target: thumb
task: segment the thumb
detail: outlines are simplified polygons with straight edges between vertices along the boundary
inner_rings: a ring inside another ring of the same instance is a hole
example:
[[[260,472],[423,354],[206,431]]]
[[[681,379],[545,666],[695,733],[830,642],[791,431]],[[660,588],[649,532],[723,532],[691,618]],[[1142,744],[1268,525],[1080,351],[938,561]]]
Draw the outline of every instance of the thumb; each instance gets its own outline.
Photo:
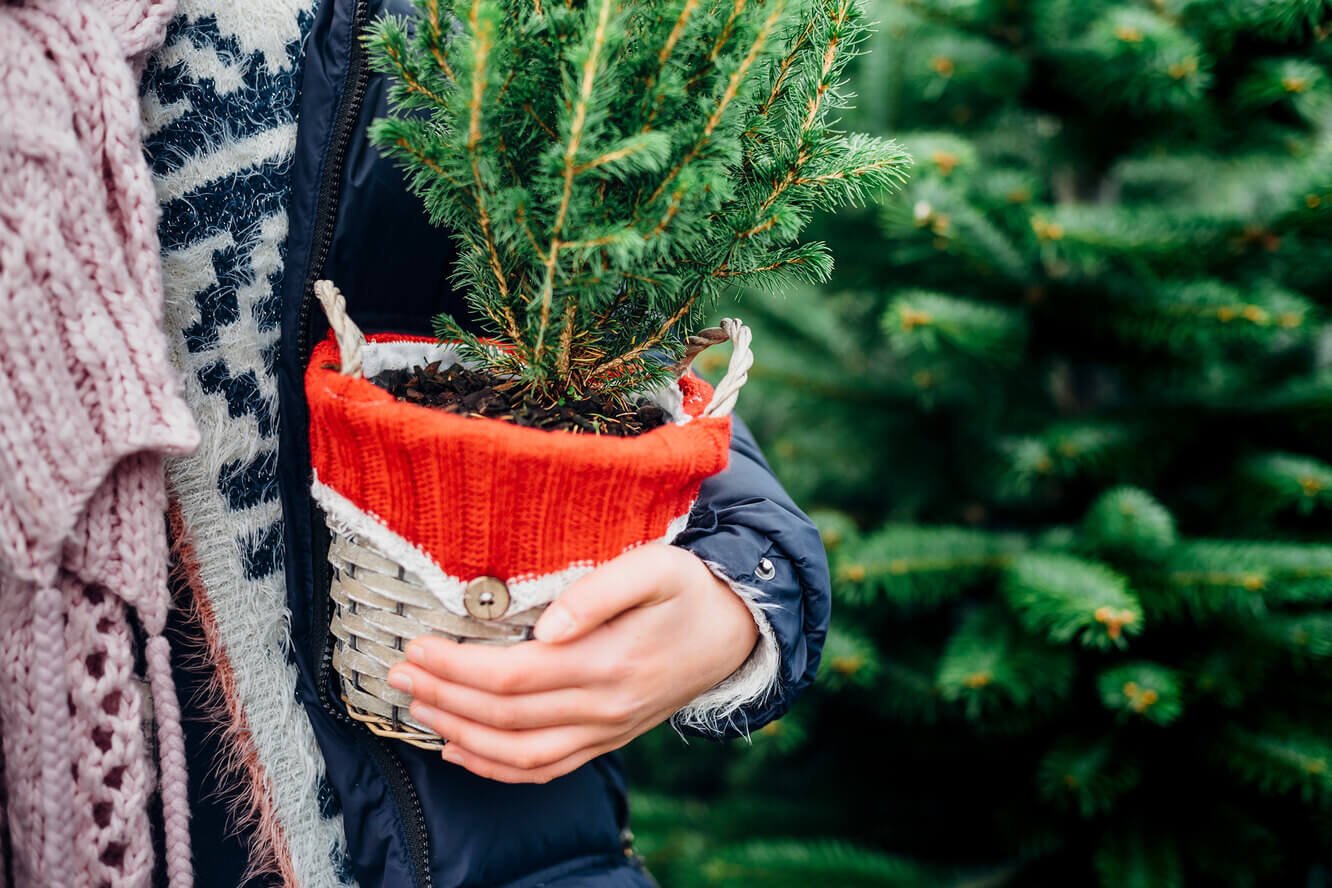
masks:
[[[583,636],[627,610],[666,599],[673,561],[666,553],[655,550],[669,547],[644,546],[623,554],[599,567],[573,583],[546,609],[533,630],[534,637],[540,642],[555,643],[572,641]]]

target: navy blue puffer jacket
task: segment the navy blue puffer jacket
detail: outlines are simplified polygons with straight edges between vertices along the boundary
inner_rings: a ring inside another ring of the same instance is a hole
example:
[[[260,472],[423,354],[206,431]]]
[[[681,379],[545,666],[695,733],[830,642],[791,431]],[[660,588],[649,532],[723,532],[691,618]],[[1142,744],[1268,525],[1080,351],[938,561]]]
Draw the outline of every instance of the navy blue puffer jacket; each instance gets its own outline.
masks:
[[[312,307],[312,282],[322,277],[336,281],[348,298],[351,316],[367,331],[428,332],[431,317],[442,310],[466,316],[448,281],[454,256],[447,236],[427,223],[417,199],[406,192],[400,173],[368,144],[365,131],[372,118],[384,114],[385,83],[369,70],[358,35],[383,11],[408,12],[405,0],[322,0],[306,44],[291,195],[278,362],[281,418],[280,483],[285,525],[285,563],[298,691],[326,760],[331,805],[340,808],[348,842],[347,873],[365,888],[482,886],[588,888],[653,884],[624,840],[629,821],[625,780],[618,755],[606,755],[547,785],[508,785],[485,780],[441,761],[437,754],[376,738],[344,714],[331,673],[325,553],[329,536],[308,494],[310,479],[302,374],[311,344],[324,334],[321,313]],[[818,532],[779,486],[746,428],[737,423],[729,469],[705,483],[688,528],[677,541],[740,582],[762,589],[777,606],[767,612],[781,653],[780,688],[767,701],[740,714],[727,731],[742,734],[781,716],[814,677],[829,617],[829,576]],[[194,837],[199,846],[218,844],[221,818],[201,799]],[[239,855],[197,875],[200,885],[235,885],[242,862]],[[208,769],[207,750],[200,748],[193,767]]]

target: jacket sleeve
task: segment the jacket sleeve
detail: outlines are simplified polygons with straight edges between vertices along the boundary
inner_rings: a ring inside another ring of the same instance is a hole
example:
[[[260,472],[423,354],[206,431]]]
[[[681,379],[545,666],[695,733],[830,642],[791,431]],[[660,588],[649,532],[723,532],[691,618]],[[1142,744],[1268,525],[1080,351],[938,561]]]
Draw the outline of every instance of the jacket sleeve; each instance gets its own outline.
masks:
[[[789,497],[767,464],[747,427],[735,418],[729,467],[704,483],[686,528],[673,543],[694,553],[746,601],[760,628],[760,637],[748,660],[731,676],[690,703],[671,720],[684,733],[717,739],[746,735],[783,716],[816,675],[830,617],[830,579],[826,555],[817,528]]]

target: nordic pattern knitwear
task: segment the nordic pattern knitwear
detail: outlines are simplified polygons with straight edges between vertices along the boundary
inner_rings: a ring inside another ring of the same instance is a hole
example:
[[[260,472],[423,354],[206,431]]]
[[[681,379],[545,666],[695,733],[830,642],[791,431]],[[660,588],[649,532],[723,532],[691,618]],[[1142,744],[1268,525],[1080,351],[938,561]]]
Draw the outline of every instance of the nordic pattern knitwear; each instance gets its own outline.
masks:
[[[364,378],[339,373],[339,347],[331,335],[314,349],[306,376],[311,452],[319,492],[327,487],[428,556],[444,577],[465,582],[479,576],[494,576],[512,584],[600,564],[639,544],[661,539],[673,526],[682,527],[704,479],[724,469],[729,456],[730,418],[700,416],[713,391],[707,383],[689,374],[679,380],[687,422],[671,423],[630,439],[545,431],[494,420],[479,420],[402,402]],[[402,341],[429,343],[430,339],[379,334],[367,337],[372,344]],[[460,594],[439,596],[447,608],[465,615]],[[514,612],[552,600],[549,593],[543,601],[514,601]]]
[[[154,194],[143,159],[134,73],[147,50],[159,43],[174,5],[170,0],[110,0],[94,6],[70,0],[33,0],[0,11],[0,267],[0,615],[6,630],[0,641],[0,702],[11,868],[18,884],[73,886],[148,886],[154,866],[147,812],[154,788],[163,798],[168,879],[173,888],[192,883],[183,747],[165,640],[161,637],[168,607],[162,456],[190,453],[199,437],[166,356]],[[156,709],[160,778],[155,777],[141,720],[149,699],[137,675],[132,615],[148,640],[143,659]]]
[[[167,460],[176,595],[188,608],[199,648],[176,654],[199,659],[210,684],[190,713],[203,715],[220,739],[218,757],[208,762],[211,791],[230,804],[252,873],[274,873],[283,885],[327,888],[349,884],[340,811],[325,779],[323,759],[303,704],[296,698],[296,669],[290,656],[281,510],[277,484],[278,402],[275,373],[292,154],[295,148],[297,91],[316,0],[179,0],[162,46],[147,59],[142,82],[141,112],[148,133],[145,143],[161,213],[159,227],[166,301],[165,318],[171,361],[184,375],[185,394],[205,442],[192,456]]]

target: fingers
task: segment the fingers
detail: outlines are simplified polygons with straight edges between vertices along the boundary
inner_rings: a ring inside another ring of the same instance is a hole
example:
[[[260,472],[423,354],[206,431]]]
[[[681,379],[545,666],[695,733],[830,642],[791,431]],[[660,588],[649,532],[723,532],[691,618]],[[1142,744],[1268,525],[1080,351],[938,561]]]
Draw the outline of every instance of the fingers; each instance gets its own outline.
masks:
[[[566,643],[583,636],[630,608],[656,603],[670,597],[679,563],[676,559],[681,551],[665,545],[649,545],[636,548],[608,562],[575,582],[554,602],[550,604],[534,628],[535,637],[545,643]]]
[[[413,665],[404,664],[395,668],[390,675],[390,683],[395,687],[411,694],[414,699],[437,709],[452,713],[474,722],[503,730],[527,730],[546,727],[603,722],[608,723],[627,722],[634,712],[629,704],[618,707],[612,702],[615,698],[605,693],[594,693],[583,688],[567,688],[528,694],[500,695],[440,679]]]
[[[597,658],[588,656],[586,651],[548,646],[537,642],[526,642],[506,647],[477,644],[464,644],[437,637],[421,637],[410,642],[406,650],[408,661],[438,679],[501,695],[532,693],[580,686],[594,682],[599,676],[596,670]]]
[[[499,730],[429,706],[418,701],[409,707],[413,717],[449,741],[448,748],[484,758],[502,767],[525,772],[544,772],[590,748],[598,749],[625,733],[622,729],[591,725],[564,726],[520,731]]]

